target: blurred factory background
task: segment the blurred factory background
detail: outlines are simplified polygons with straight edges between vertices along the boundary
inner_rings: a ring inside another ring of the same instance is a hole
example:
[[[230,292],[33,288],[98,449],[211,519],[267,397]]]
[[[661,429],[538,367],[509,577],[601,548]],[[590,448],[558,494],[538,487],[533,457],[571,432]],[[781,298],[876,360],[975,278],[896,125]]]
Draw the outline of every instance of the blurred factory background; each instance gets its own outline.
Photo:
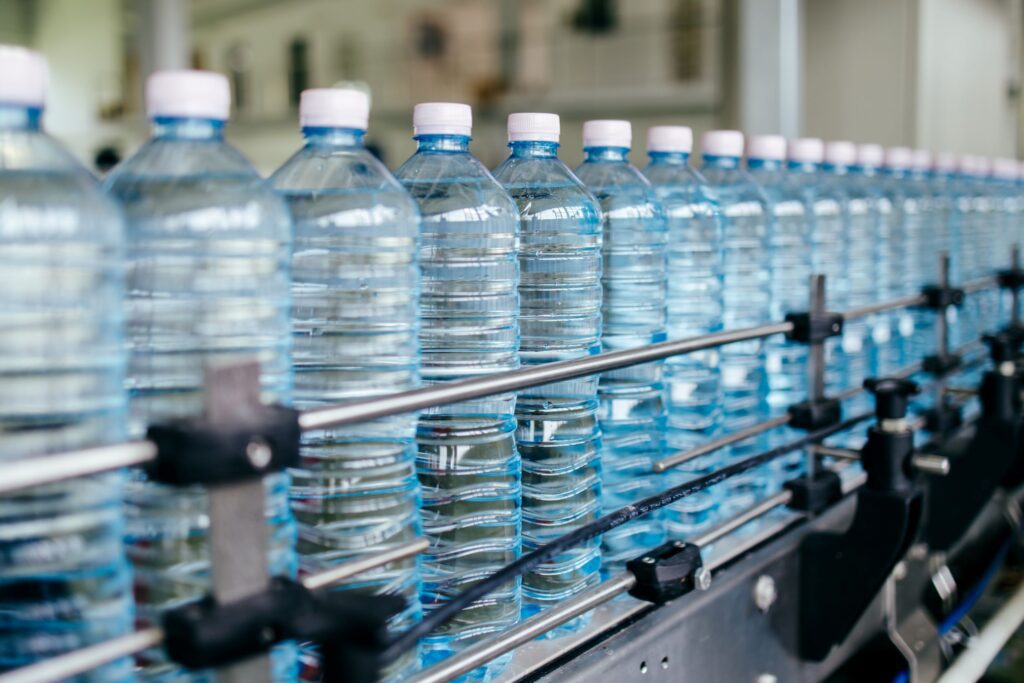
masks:
[[[194,66],[228,73],[234,89],[235,107],[229,137],[267,173],[300,145],[295,111],[303,88],[357,83],[373,94],[370,140],[393,166],[411,153],[411,107],[418,101],[447,100],[473,104],[476,119],[474,151],[491,166],[504,156],[505,117],[511,111],[553,111],[562,115],[564,159],[572,165],[580,159],[581,123],[590,118],[629,118],[638,131],[657,123],[685,123],[699,133],[709,128],[736,127],[751,133],[775,132],[998,156],[1020,156],[1022,121],[1020,102],[1024,0],[0,0],[0,42],[26,45],[45,53],[53,72],[47,127],[92,166],[129,153],[143,140],[142,81],[152,69]]]

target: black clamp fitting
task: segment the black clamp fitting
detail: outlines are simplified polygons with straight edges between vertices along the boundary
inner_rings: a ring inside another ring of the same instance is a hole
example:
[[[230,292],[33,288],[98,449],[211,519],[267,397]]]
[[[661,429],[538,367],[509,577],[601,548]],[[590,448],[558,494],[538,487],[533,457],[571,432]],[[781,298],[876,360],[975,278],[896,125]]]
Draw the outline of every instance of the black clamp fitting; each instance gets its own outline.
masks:
[[[935,285],[927,285],[921,291],[926,301],[919,307],[931,310],[941,311],[951,306],[958,307],[963,304],[965,295],[964,290],[957,288],[947,286]]]
[[[828,469],[820,469],[812,479],[804,476],[785,482],[784,488],[792,493],[788,506],[795,510],[816,514],[820,513],[842,497],[841,479],[835,471]]]
[[[841,402],[835,398],[824,397],[820,399],[803,401],[789,407],[788,412],[790,419],[788,426],[810,432],[821,430],[839,423],[842,417],[842,411]]]
[[[1024,269],[1017,268],[1000,271],[997,275],[997,281],[1000,288],[1011,290],[1024,288]]]
[[[226,483],[261,477],[269,473],[296,466],[299,461],[299,445],[301,433],[298,421],[299,412],[279,405],[259,406],[243,423],[215,424],[203,417],[178,420],[149,427],[147,438],[157,446],[157,458],[147,466],[147,473],[154,481],[177,486]]]
[[[924,358],[922,362],[922,369],[934,377],[940,378],[945,376],[960,367],[962,360],[959,355],[950,353],[940,354],[930,355]]]
[[[635,577],[636,583],[629,592],[633,597],[657,604],[661,604],[686,594],[696,588],[701,587],[700,580],[702,576],[710,576],[704,568],[699,547],[693,544],[680,541],[666,543],[643,555],[627,562],[626,567]]]
[[[405,607],[404,599],[394,596],[370,596],[326,590],[311,591],[291,580],[276,577],[266,591],[227,605],[220,605],[211,597],[170,610],[163,615],[162,625],[165,635],[165,650],[172,660],[194,670],[222,667],[268,651],[275,644],[290,640],[319,643],[323,656],[323,682],[328,683],[370,683],[378,679],[381,663],[379,656],[388,643],[387,620]]]
[[[963,417],[961,407],[944,403],[928,410],[923,413],[924,421],[924,430],[932,434],[946,437],[952,434],[963,425]]]
[[[807,312],[787,313],[785,320],[793,324],[793,330],[785,334],[788,340],[807,344],[820,344],[829,338],[841,335],[844,321],[842,314],[827,312],[818,314]]]

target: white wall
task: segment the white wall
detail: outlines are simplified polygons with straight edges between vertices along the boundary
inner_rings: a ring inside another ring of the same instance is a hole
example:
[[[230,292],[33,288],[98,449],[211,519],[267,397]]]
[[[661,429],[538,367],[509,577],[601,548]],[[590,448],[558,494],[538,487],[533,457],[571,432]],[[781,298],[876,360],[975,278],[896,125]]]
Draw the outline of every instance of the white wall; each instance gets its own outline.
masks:
[[[1015,7],[1021,0],[804,0],[806,41],[804,108],[805,134],[826,138],[922,147],[938,151],[1017,156],[1018,101],[1008,95],[1009,86],[1017,81],[1021,24]]]
[[[1017,101],[1008,96],[1009,89],[1018,79],[1018,33],[1023,27],[1013,21],[1013,0],[920,0],[920,34],[917,88],[917,132],[915,144],[927,148],[995,156],[1017,156]]]
[[[120,0],[39,0],[36,4],[34,47],[45,55],[49,61],[51,84],[45,123],[49,131],[60,138],[83,160],[91,160],[97,148],[110,139],[122,137],[122,125],[101,119],[101,110],[120,101],[124,74],[123,14]]]
[[[917,0],[805,0],[805,55],[804,134],[829,139],[846,139],[890,145],[910,143],[914,127],[915,6]]]

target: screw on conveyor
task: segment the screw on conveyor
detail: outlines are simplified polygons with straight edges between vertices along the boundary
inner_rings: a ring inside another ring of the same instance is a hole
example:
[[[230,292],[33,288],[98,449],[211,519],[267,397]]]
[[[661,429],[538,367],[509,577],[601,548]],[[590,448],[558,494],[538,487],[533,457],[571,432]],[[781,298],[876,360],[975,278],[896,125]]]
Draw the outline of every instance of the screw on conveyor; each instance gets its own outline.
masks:
[[[209,486],[210,538],[213,596],[221,604],[230,604],[267,590],[270,584],[268,561],[268,542],[264,508],[265,504],[264,483],[259,477]],[[256,360],[208,363],[204,378],[205,414],[212,425],[249,424],[260,409],[260,365]],[[270,683],[270,655],[262,654],[217,671],[220,683]],[[246,450],[251,463],[258,468],[265,467],[271,460],[272,453],[267,442],[253,441]]]

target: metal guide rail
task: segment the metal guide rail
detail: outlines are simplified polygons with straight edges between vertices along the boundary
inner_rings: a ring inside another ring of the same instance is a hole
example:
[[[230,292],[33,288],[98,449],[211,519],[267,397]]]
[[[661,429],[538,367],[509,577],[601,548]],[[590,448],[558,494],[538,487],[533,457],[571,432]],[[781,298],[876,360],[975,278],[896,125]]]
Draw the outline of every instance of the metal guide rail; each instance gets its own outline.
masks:
[[[824,360],[821,350],[825,339],[839,334],[843,321],[908,307],[929,305],[929,293],[838,313],[825,312],[824,276],[811,278],[811,312],[791,315],[784,321],[515,370],[462,381],[430,386],[389,396],[300,412],[276,406],[252,406],[223,413],[225,421],[212,416],[171,426],[153,425],[146,440],[60,453],[0,465],[0,493],[128,467],[145,466],[157,480],[180,485],[199,483],[211,486],[211,499],[237,485],[296,463],[300,433],[380,418],[600,373],[734,343],[781,335],[810,345],[811,403],[835,403],[864,391],[856,386],[826,400],[823,390]],[[391,642],[383,649],[382,661],[396,655],[491,589],[556,552],[786,453],[819,443],[824,437],[849,429],[871,417],[869,413],[839,421],[837,412],[828,423],[805,425],[807,435],[607,515],[595,523],[544,546],[476,585]],[[485,641],[420,675],[419,681],[440,681],[460,675],[636,586],[634,573],[625,573],[525,621],[492,641]],[[1,683],[41,683],[66,678],[158,645],[167,640],[166,629],[151,628],[1,675]],[[699,548],[790,502],[793,494],[788,489],[746,510],[690,543],[677,543],[679,550],[697,548],[695,567],[691,567],[690,585],[699,589],[718,565],[700,566]],[[311,594],[359,573],[423,552],[428,542],[422,539],[404,547],[352,562],[302,580],[300,587]],[[663,471],[714,450],[795,421],[793,412],[656,463],[655,471]],[[981,291],[999,284],[994,277],[968,282],[959,292]],[[262,593],[258,588],[249,594],[230,596],[215,607],[243,604]],[[238,650],[239,661],[258,653],[260,642]],[[214,572],[226,562],[213,549]],[[899,373],[907,376],[922,369],[919,363]],[[817,457],[812,451],[807,463],[812,475]],[[235,453],[234,459],[217,460],[221,452]],[[198,453],[184,463],[177,462],[186,453]],[[222,566],[220,582],[230,581]],[[946,352],[945,340],[940,338],[940,351]],[[194,662],[198,666],[225,662]],[[287,634],[273,634],[279,642]],[[930,308],[945,311],[946,304]]]

